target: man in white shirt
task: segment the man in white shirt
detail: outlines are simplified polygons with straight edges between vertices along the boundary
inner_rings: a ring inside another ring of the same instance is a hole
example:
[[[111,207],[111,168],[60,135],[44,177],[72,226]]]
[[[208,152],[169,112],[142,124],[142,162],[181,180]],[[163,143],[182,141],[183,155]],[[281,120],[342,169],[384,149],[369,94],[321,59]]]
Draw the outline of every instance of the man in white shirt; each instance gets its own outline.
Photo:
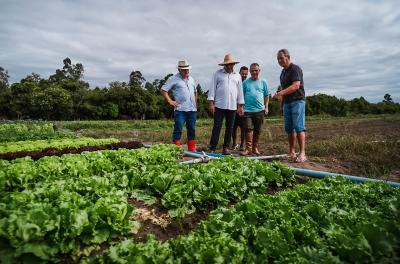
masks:
[[[162,87],[161,92],[167,103],[174,107],[174,117],[175,121],[173,134],[172,135],[173,143],[179,146],[181,145],[181,137],[183,125],[186,123],[187,133],[187,145],[189,151],[196,151],[195,131],[196,115],[197,107],[196,109],[197,94],[195,81],[193,79],[189,74],[191,67],[186,60],[178,61],[178,73],[170,77]],[[168,91],[172,91],[174,98],[174,100],[169,96]]]
[[[244,111],[243,107],[244,103],[244,99],[242,85],[242,80],[240,74],[234,71],[234,65],[238,63],[230,53],[224,56],[224,61],[218,65],[223,66],[223,68],[215,72],[212,78],[208,94],[208,111],[214,115],[214,121],[210,143],[210,151],[215,153],[218,142],[223,120],[225,117],[225,131],[223,147],[223,154],[230,154],[229,148],[236,112],[242,117]]]

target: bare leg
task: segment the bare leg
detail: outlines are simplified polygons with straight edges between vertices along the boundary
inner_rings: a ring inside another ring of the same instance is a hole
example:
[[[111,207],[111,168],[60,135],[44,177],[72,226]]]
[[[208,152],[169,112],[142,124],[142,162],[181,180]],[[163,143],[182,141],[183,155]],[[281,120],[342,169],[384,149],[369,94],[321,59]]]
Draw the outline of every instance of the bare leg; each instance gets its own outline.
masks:
[[[289,147],[289,156],[294,156],[295,154],[295,149],[296,137],[296,133],[293,133],[288,135]]]
[[[303,131],[301,132],[297,132],[297,138],[300,149],[300,151],[299,156],[301,157],[305,157],[305,132]]]

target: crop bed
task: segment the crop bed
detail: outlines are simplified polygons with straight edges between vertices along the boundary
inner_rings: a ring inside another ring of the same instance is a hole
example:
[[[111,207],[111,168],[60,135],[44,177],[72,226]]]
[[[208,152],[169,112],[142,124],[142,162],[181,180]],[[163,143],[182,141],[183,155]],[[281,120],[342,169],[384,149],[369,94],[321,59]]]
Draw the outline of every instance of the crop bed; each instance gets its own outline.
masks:
[[[262,195],[258,194],[238,203],[234,207],[217,209],[191,233],[163,242],[150,237],[148,241],[141,243],[128,239],[117,243],[103,253],[83,259],[81,263],[399,263],[400,225],[399,221],[400,203],[400,189],[395,189],[381,183],[370,183],[363,185],[356,185],[342,178],[331,178],[296,186],[294,190],[283,191],[274,196]]]
[[[355,185],[341,178],[308,182],[304,184],[297,184],[292,170],[278,162],[265,163],[261,161],[226,157],[203,164],[185,165],[176,163],[182,158],[182,149],[172,145],[155,145],[150,148],[107,150],[44,157],[37,160],[27,157],[9,161],[0,159],[0,263],[46,263],[50,262],[83,263],[244,263],[314,263],[369,262],[394,263],[399,260],[400,238],[400,189],[392,188],[381,183]]]
[[[90,146],[86,146],[66,147],[62,148],[48,147],[44,149],[35,151],[21,151],[4,153],[0,153],[0,159],[7,160],[15,160],[13,159],[29,156],[34,160],[37,160],[43,157],[48,156],[61,156],[65,154],[79,154],[85,151],[109,150],[113,150],[122,148],[129,149],[134,149],[143,147],[143,143],[136,141],[123,142],[119,142],[111,143],[107,144],[107,141],[100,142],[101,145]]]
[[[135,236],[140,230],[140,223],[144,211],[136,210],[128,200],[132,198],[150,205],[159,201],[168,215],[168,222],[180,220],[196,212],[227,205],[232,202],[242,200],[253,194],[266,192],[269,186],[286,185],[293,181],[293,172],[278,163],[268,164],[247,160],[223,159],[199,166],[178,165],[175,161],[181,157],[182,149],[171,145],[158,145],[150,149],[86,152],[78,155],[74,154],[47,157],[34,161],[29,157],[8,161],[0,160],[0,259],[6,263],[22,261],[54,261],[67,254],[76,255],[82,246],[97,245],[123,237]]]
[[[59,131],[56,126],[52,123],[44,123],[27,122],[23,123],[12,123],[0,124],[0,143],[7,142],[11,142],[33,140],[44,140],[66,138],[76,138],[76,135],[72,133],[64,131],[64,132]]]

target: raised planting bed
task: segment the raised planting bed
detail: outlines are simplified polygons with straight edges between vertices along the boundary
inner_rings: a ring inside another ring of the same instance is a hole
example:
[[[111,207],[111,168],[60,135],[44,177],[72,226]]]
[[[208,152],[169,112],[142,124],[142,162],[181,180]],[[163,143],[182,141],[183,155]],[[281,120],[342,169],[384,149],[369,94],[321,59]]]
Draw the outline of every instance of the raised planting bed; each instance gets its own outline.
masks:
[[[139,242],[134,239],[127,239],[117,243],[104,252],[98,252],[82,260],[81,263],[398,263],[400,243],[400,224],[399,220],[400,202],[400,189],[391,187],[381,183],[354,184],[341,177],[313,181],[297,186],[292,190],[280,192],[273,196],[267,195],[254,195],[230,208],[220,208],[212,212],[206,220],[201,222],[193,232],[165,241],[160,241],[151,236],[144,242]]]
[[[52,123],[33,122],[29,122],[17,123],[9,122],[11,123],[0,124],[0,143],[7,142],[12,142],[30,140],[38,140],[68,138],[76,138],[76,136],[72,133],[64,131],[59,131],[56,126]]]
[[[100,140],[96,139],[92,139],[89,141],[81,140],[74,140],[72,143],[70,139],[66,144],[62,144],[62,140],[56,140],[61,143],[58,148],[52,147],[46,147],[40,150],[26,151],[25,150],[21,151],[14,152],[0,153],[0,159],[7,160],[11,160],[24,157],[29,156],[34,160],[36,160],[46,156],[60,156],[66,154],[78,154],[86,151],[109,150],[113,150],[122,148],[129,149],[134,149],[143,147],[143,143],[136,141],[122,142],[118,142],[118,140],[112,139],[105,139]],[[44,146],[52,146],[51,142],[50,142]],[[23,147],[22,141],[20,146]],[[76,145],[74,146],[67,146],[69,145]]]
[[[293,172],[279,163],[268,164],[257,161],[233,159],[229,157],[198,166],[189,166],[175,163],[182,156],[182,149],[172,145],[157,145],[147,149],[143,148],[135,150],[110,150],[46,157],[35,161],[28,157],[11,161],[0,160],[0,261],[4,263],[22,262],[28,260],[35,262],[77,261],[92,250],[105,249],[124,238],[131,238],[138,242],[147,240],[147,234],[155,234],[161,240],[168,241],[177,235],[185,234],[197,226],[199,221],[206,218],[210,210],[222,206],[230,206],[239,201],[255,194],[266,194],[271,187],[290,186],[293,182]],[[162,231],[156,224],[167,231]]]

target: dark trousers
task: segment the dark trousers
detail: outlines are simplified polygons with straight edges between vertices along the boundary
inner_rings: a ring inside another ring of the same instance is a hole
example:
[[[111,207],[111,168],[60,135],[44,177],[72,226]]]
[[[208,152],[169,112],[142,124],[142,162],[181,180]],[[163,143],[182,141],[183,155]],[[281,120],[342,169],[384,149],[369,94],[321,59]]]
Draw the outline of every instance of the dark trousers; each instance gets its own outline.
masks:
[[[195,132],[196,116],[196,112],[194,111],[176,111],[178,110],[174,111],[174,117],[175,121],[173,135],[172,133],[173,140],[179,140],[181,139],[182,129],[184,124],[186,123],[187,135],[187,139],[190,140],[194,140],[195,138]]]
[[[232,139],[233,142],[231,143],[233,144],[232,147],[234,148],[237,141],[236,142],[237,136],[237,128],[240,128],[240,141],[241,147],[244,143],[244,139],[245,135],[243,120],[244,118],[238,115],[240,114],[236,113],[235,117],[235,121],[233,126]]]
[[[223,120],[225,117],[225,131],[223,147],[228,148],[229,147],[233,129],[234,122],[235,120],[236,110],[229,110],[225,109],[215,108],[214,117],[214,121],[211,138],[210,143],[210,149],[211,151],[215,151],[218,144],[220,132],[221,130]]]

